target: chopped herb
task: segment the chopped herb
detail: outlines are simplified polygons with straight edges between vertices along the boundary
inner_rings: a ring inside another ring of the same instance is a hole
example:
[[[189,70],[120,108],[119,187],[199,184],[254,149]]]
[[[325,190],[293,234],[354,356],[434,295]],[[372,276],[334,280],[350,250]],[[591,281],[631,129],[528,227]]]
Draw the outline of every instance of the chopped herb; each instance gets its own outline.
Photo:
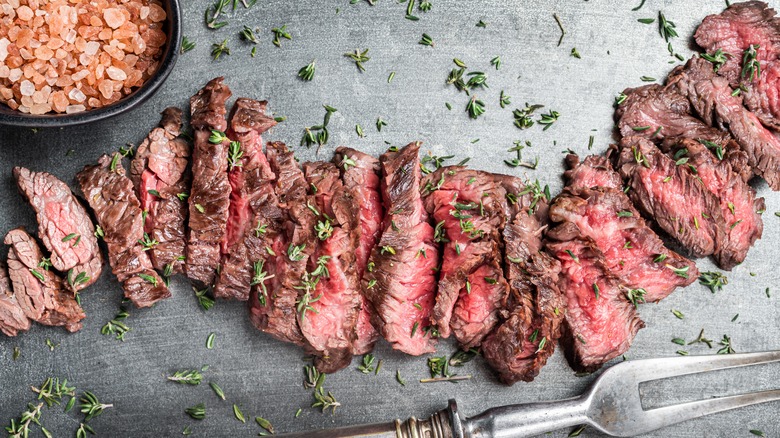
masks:
[[[244,155],[243,151],[241,147],[241,143],[237,141],[231,141],[229,145],[228,157],[228,161],[229,171],[237,167],[242,167],[241,159]]]
[[[129,317],[129,313],[123,305],[115,316],[114,319],[105,324],[101,329],[101,335],[115,335],[116,340],[125,341],[125,336],[131,329],[123,322]]]
[[[206,415],[206,407],[204,403],[200,403],[196,405],[189,408],[185,409],[185,413],[195,420],[203,420]]]
[[[709,272],[701,272],[699,279],[699,283],[704,286],[708,287],[712,293],[715,293],[722,290],[724,285],[728,285],[728,279],[723,273],[712,271]]]
[[[231,55],[230,49],[227,44],[227,39],[225,39],[220,43],[216,43],[212,44],[212,48],[211,55],[214,60],[219,60],[220,56],[225,55]]]
[[[595,297],[597,300],[599,297],[600,289],[598,285],[595,283],[593,283],[592,287],[594,291]]]
[[[172,376],[168,376],[167,380],[175,382],[180,384],[193,385],[199,385],[203,379],[203,375],[197,370],[181,370],[175,372]]]
[[[551,110],[546,114],[542,114],[540,119],[538,121],[539,124],[544,125],[543,131],[545,131],[551,127],[553,123],[557,121],[560,115],[557,111]]]
[[[479,20],[476,25],[476,27],[485,28],[487,27],[487,23],[482,20]]]
[[[288,248],[287,253],[289,260],[295,262],[303,260],[307,256],[303,252],[307,246],[305,244],[299,245],[293,245],[291,242]]]
[[[566,34],[566,32],[560,19],[558,15],[554,13],[553,16],[560,30],[560,37],[558,41],[557,46],[560,46]]]
[[[471,348],[468,350],[457,350],[450,358],[448,362],[449,365],[459,367],[469,362],[479,355],[479,350],[475,348]]]
[[[196,45],[196,43],[188,39],[185,35],[182,39],[180,53],[183,54],[190,51],[194,49]]]
[[[579,437],[586,427],[586,425],[581,425],[575,429],[570,432],[567,437],[570,438]],[[645,0],[642,0],[643,4]]]
[[[757,49],[761,47],[757,44],[752,44],[743,52],[743,66],[741,72],[741,79],[745,80],[747,78],[748,82],[752,82],[756,77],[760,77],[761,73],[761,68],[759,60],[757,58]]]
[[[480,115],[484,114],[485,110],[484,102],[480,100],[474,95],[468,102],[466,107],[466,111],[469,115],[469,117],[473,119],[477,119]]]
[[[239,405],[233,404],[233,411],[235,418],[239,421],[243,423],[246,423],[246,419],[243,413],[238,406]]]
[[[315,399],[315,402],[311,406],[315,408],[321,408],[323,414],[329,407],[331,410],[331,414],[335,414],[336,407],[342,406],[336,399],[334,395],[329,391],[325,394],[324,390],[320,387],[319,389],[315,390],[313,394]]]
[[[659,18],[659,32],[668,44],[670,38],[673,38],[678,36],[674,22],[667,20],[663,12],[659,11],[658,20]]]
[[[391,71],[388,77],[387,82],[388,84],[392,82],[394,78],[396,73],[395,71]]]
[[[213,332],[208,335],[206,343],[206,348],[209,349],[209,350],[214,348],[215,338],[215,332],[214,334]]]
[[[200,290],[193,288],[193,289],[198,300],[199,304],[203,309],[207,311],[211,309],[215,305],[215,300],[207,295],[208,289],[204,289]]]
[[[640,4],[634,8],[630,9],[633,11],[637,11],[642,8],[645,3],[646,0],[641,0]]]
[[[691,266],[686,266],[682,268],[675,268],[675,267],[668,264],[665,266],[670,269],[678,276],[685,279],[689,278],[687,273],[690,267]]]
[[[720,68],[728,61],[728,54],[721,49],[717,49],[717,51],[712,54],[705,53],[700,55],[700,57],[712,63],[714,71],[717,73]]]
[[[713,341],[704,337],[704,329],[701,329],[700,333],[696,339],[688,343],[687,345],[691,345],[699,343],[703,343],[707,345],[710,348],[712,348],[712,343]]]
[[[577,256],[570,250],[569,251],[568,249],[564,251],[576,262],[579,262],[579,260]]]
[[[316,70],[315,61],[313,60],[312,62],[301,68],[298,72],[298,77],[305,81],[311,81],[313,78]]]
[[[505,94],[504,90],[500,90],[499,102],[500,106],[502,109],[511,104],[511,98],[510,96]]]
[[[718,343],[723,347],[717,351],[717,354],[732,354],[736,352],[733,348],[732,342],[730,337],[729,336],[724,334],[722,340]]]
[[[686,343],[684,339],[678,338],[673,338],[672,341],[672,343],[683,346],[687,344]]]
[[[400,369],[397,369],[396,376],[396,380],[400,385],[405,386],[406,386],[406,382],[402,377],[400,371]]]
[[[570,56],[574,57],[578,59],[581,59],[581,56],[576,47],[574,47],[571,49]]]
[[[677,319],[684,319],[684,314],[678,310],[674,309],[671,310],[671,311]]]
[[[86,414],[85,421],[86,422],[95,417],[100,415],[105,409],[113,407],[113,404],[105,404],[100,402],[94,394],[88,391],[84,391],[80,400],[81,404],[80,407],[80,412]]]
[[[218,17],[223,13],[223,9],[230,4],[231,0],[217,0],[215,4],[206,9],[205,17],[206,23],[208,28],[215,30],[223,27],[229,23],[223,21],[221,22],[217,21]]]
[[[344,56],[350,58],[354,62],[356,66],[361,72],[365,71],[364,63],[369,61],[371,59],[367,55],[369,49],[366,49],[361,52],[359,49],[355,49],[354,52],[349,52],[344,54]]]
[[[646,82],[652,82],[656,81],[656,78],[651,77],[647,76],[641,76],[640,79],[641,81]]]
[[[374,355],[370,353],[364,355],[362,359],[362,363],[358,367],[359,371],[364,374],[368,374],[375,371],[374,365],[375,359]]]
[[[147,251],[151,249],[160,243],[156,240],[151,238],[148,233],[144,233],[143,238],[143,239],[138,240],[138,242],[142,247],[143,245],[143,251]]]
[[[433,40],[428,34],[424,33],[423,32],[421,40],[418,43],[418,44],[426,46],[434,47],[435,44]]]
[[[385,121],[380,117],[379,117],[376,122],[376,127],[378,132],[381,132],[383,126],[387,126],[387,122]]]
[[[274,35],[273,44],[278,47],[281,47],[281,39],[283,38],[288,40],[292,40],[292,35],[286,30],[287,26],[286,24],[278,28],[272,28],[271,31]]]
[[[500,56],[496,56],[490,60],[490,64],[495,67],[496,70],[499,70],[502,62]]]
[[[215,382],[211,381],[213,382],[209,382],[209,384],[212,389],[217,396],[222,400],[226,400],[226,398],[224,392],[220,386]]]
[[[617,213],[617,217],[623,218],[624,217],[633,217],[633,213],[632,212],[627,210],[622,210],[624,211],[618,211]]]
[[[754,435],[760,437],[765,437],[765,435],[761,430],[751,429],[749,432]]]
[[[638,288],[636,289],[628,289],[625,294],[628,300],[636,307],[638,307],[638,303],[645,303],[645,296],[647,292],[644,288]]]
[[[155,276],[143,273],[138,273],[138,277],[142,279],[156,287],[158,282],[157,278]]]

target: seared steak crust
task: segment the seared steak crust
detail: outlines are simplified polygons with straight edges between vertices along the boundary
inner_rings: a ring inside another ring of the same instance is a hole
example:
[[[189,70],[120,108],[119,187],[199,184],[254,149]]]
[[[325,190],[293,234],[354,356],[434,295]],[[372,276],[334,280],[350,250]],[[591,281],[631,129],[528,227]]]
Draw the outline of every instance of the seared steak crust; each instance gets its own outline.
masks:
[[[606,157],[595,155],[589,155],[582,162],[577,154],[568,154],[565,159],[567,169],[564,173],[567,187],[575,188],[584,188],[601,187],[622,190],[622,180],[619,174],[614,171],[610,162]]]
[[[27,331],[30,327],[30,321],[23,310],[13,292],[8,275],[6,262],[0,261],[0,332],[12,337],[17,335],[19,331]]]

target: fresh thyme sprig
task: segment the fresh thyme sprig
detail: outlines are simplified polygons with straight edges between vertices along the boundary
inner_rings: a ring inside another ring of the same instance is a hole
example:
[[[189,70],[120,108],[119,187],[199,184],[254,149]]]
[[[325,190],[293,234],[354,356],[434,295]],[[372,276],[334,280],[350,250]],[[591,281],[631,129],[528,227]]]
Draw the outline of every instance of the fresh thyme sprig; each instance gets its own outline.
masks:
[[[335,414],[336,409],[342,405],[337,400],[330,390],[326,394],[322,387],[316,389],[313,394],[315,399],[311,406],[315,408],[321,408],[322,412],[326,412],[327,409],[331,408],[331,414]]]
[[[208,296],[208,288],[200,290],[193,287],[193,291],[195,292],[195,295],[198,300],[200,306],[205,310],[209,310],[215,305],[215,300]]]
[[[95,395],[88,391],[84,391],[80,400],[81,404],[80,407],[80,411],[86,415],[85,422],[103,413],[105,409],[113,407],[113,404],[109,404],[101,403]]]
[[[436,45],[435,44],[431,36],[425,33],[423,33],[421,39],[418,44],[426,46],[434,47]]]
[[[183,54],[192,50],[196,47],[196,43],[190,40],[188,37],[184,36],[182,39],[180,53]]]
[[[308,64],[300,69],[299,69],[298,73],[298,77],[305,81],[311,81],[314,77],[316,70],[316,64],[314,60]]]
[[[364,355],[362,359],[362,363],[358,367],[359,371],[364,374],[369,374],[375,370],[374,364],[375,360],[375,356],[369,352],[368,354]]]
[[[255,30],[248,26],[244,25],[242,30],[241,30],[239,34],[242,39],[250,43],[254,44],[258,44],[259,42],[255,34]]]
[[[472,96],[468,102],[466,107],[466,111],[471,119],[476,119],[480,116],[485,113],[486,109],[485,108],[484,102],[478,99],[477,96]]]
[[[241,159],[244,154],[239,141],[231,141],[229,146],[228,157],[228,165],[230,171],[236,167],[242,167]]]
[[[287,30],[287,26],[286,24],[278,28],[272,28],[271,30],[274,35],[273,44],[278,47],[281,47],[281,39],[283,38],[288,40],[292,40],[292,36]]]
[[[168,376],[166,380],[172,381],[176,383],[190,385],[199,385],[204,377],[201,372],[197,370],[181,370],[175,372],[172,376]]]
[[[114,319],[105,324],[101,329],[101,335],[115,335],[116,340],[125,341],[125,336],[131,329],[123,322],[130,315],[124,306],[121,306],[119,311],[114,318]]]
[[[39,388],[31,387],[32,391],[38,394],[38,400],[42,400],[49,408],[55,404],[59,405],[61,402],[63,397],[75,397],[75,387],[69,386],[68,385],[67,379],[60,381],[60,379],[49,377],[44,382]]]
[[[212,56],[214,60],[219,60],[220,56],[225,55],[231,55],[230,49],[227,44],[227,39],[225,39],[219,43],[213,43],[212,46],[211,56]]]
[[[185,409],[185,413],[195,420],[203,420],[206,415],[206,407],[204,403],[200,403],[196,405]]]
[[[365,71],[364,63],[369,61],[371,59],[367,55],[369,49],[366,49],[361,52],[360,49],[356,49],[352,52],[348,52],[343,55],[349,58],[354,62],[356,66],[361,72]]]
[[[701,272],[699,279],[699,283],[704,286],[708,287],[712,293],[715,293],[722,290],[724,285],[728,285],[728,278],[722,273],[714,271],[708,272]]]
[[[44,403],[39,403],[37,406],[30,403],[27,410],[22,413],[19,419],[11,419],[10,425],[5,427],[5,430],[9,433],[9,437],[16,438],[27,438],[30,433],[30,428],[32,424],[38,425],[44,430],[40,422],[41,412]]]

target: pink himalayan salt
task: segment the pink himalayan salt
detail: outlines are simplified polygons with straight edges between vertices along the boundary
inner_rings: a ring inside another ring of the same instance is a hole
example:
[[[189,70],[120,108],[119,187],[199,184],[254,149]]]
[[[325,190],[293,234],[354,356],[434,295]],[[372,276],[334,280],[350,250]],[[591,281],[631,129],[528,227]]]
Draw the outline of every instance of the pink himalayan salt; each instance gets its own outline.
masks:
[[[124,14],[121,9],[117,8],[106,8],[103,12],[103,17],[107,25],[114,29],[118,29],[120,27],[126,22],[126,18]]]

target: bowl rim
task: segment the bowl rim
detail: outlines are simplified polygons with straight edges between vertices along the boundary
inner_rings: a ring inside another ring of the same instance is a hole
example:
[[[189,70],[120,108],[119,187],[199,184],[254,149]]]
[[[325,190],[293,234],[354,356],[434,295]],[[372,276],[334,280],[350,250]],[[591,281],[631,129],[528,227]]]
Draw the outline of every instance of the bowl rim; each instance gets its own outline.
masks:
[[[180,54],[182,30],[180,0],[161,0],[163,7],[168,6],[166,22],[169,29],[166,42],[166,49],[160,61],[157,71],[140,87],[127,96],[110,105],[96,109],[72,114],[60,114],[30,115],[11,109],[0,102],[0,125],[36,128],[53,128],[80,125],[107,119],[128,111],[140,105],[154,95],[169,76],[173,69]]]

